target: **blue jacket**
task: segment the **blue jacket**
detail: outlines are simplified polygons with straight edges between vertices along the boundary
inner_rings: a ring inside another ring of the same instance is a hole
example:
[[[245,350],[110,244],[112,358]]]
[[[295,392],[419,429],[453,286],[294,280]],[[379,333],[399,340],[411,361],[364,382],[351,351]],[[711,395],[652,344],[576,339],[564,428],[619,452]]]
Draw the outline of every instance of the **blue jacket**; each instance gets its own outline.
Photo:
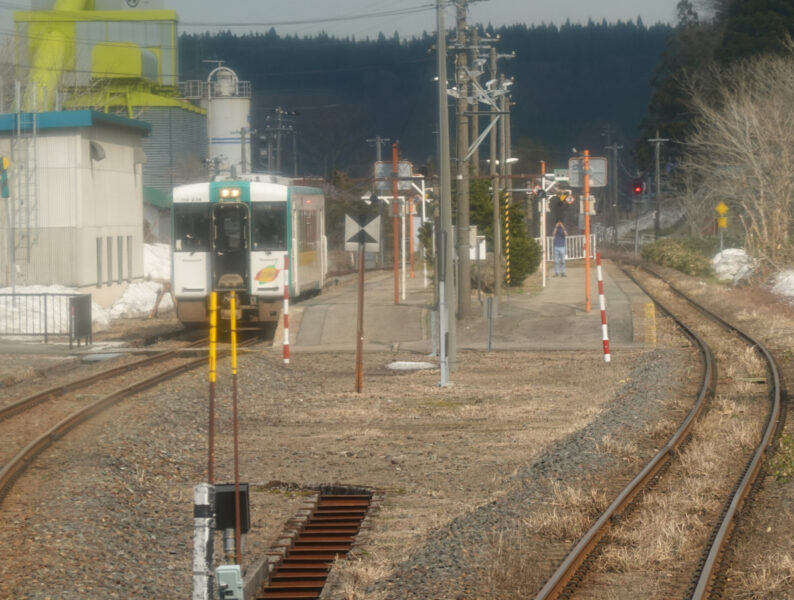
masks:
[[[554,236],[554,247],[565,247],[566,243],[566,234],[562,228],[556,228]]]

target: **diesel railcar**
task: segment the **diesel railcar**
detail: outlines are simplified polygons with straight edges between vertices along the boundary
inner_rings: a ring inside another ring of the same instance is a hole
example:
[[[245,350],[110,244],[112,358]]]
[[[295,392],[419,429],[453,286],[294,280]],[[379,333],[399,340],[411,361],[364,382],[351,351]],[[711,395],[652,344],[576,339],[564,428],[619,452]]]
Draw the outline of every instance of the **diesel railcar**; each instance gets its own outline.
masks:
[[[291,298],[322,288],[327,270],[327,245],[325,233],[325,203],[322,191],[317,188],[272,182],[239,180],[222,180],[180,186],[174,189],[172,217],[172,285],[178,320],[187,325],[199,326],[209,322],[209,296],[212,291],[238,293],[237,318],[242,324],[264,324],[278,320],[284,296],[285,274],[285,257],[289,257],[288,284]],[[230,318],[228,307],[222,306],[220,314],[221,320]]]

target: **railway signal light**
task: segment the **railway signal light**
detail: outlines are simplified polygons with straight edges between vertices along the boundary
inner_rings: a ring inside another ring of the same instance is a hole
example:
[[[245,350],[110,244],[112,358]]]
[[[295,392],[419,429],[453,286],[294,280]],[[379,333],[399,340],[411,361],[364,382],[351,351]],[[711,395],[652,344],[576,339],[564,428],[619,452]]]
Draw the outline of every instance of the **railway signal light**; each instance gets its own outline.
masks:
[[[2,157],[0,160],[0,197],[4,198],[8,198],[9,196],[8,175],[9,161],[7,157]]]
[[[643,179],[634,179],[632,186],[632,191],[634,195],[640,195],[643,193],[645,185]]]

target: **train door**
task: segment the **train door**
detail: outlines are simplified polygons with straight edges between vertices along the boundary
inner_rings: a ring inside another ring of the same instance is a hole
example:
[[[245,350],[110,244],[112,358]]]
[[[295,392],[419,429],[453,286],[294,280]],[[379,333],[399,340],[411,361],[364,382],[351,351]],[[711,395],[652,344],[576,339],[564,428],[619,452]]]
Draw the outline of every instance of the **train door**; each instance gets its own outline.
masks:
[[[242,203],[220,203],[213,205],[212,214],[213,247],[212,252],[212,279],[213,289],[228,290],[248,290],[249,258],[248,254],[249,242],[249,209],[247,205]]]

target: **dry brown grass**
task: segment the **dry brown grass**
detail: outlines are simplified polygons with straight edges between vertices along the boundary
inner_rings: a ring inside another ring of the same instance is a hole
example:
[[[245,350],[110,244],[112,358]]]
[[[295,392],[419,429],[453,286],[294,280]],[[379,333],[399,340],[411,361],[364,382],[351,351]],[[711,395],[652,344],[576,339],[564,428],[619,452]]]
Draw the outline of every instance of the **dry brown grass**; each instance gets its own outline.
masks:
[[[335,579],[340,581],[345,600],[377,600],[377,596],[370,592],[365,591],[374,583],[387,577],[391,571],[390,561],[382,559],[377,556],[369,555],[366,560],[337,560],[333,565]]]
[[[670,477],[675,483],[655,490],[644,497],[630,519],[613,532],[614,543],[605,548],[598,561],[600,571],[623,573],[665,571],[673,569],[676,564],[696,556],[711,526],[711,517],[721,506],[720,482],[729,483],[736,455],[734,451],[726,452],[726,448],[747,448],[750,440],[757,435],[757,425],[751,420],[736,418],[740,411],[735,410],[735,403],[724,402],[696,427],[693,438],[670,471]]]
[[[535,512],[523,521],[529,531],[547,538],[571,541],[577,539],[593,521],[608,505],[608,500],[606,495],[602,490],[592,489],[587,490],[566,485],[554,480],[550,480],[551,499],[548,504]]]
[[[661,419],[646,425],[643,429],[644,433],[650,438],[653,439],[660,437],[669,438],[678,426],[678,424],[669,419]]]
[[[597,515],[606,508],[608,501],[604,492],[592,489],[587,490],[564,485],[553,479],[545,483],[549,487],[550,498],[548,504],[536,511],[529,517],[520,521],[515,527],[500,529],[490,534],[480,556],[472,564],[482,563],[472,589],[464,597],[473,600],[517,600],[532,597],[543,584],[544,576],[538,565],[549,561],[549,547],[559,547],[561,553],[570,546],[571,541],[576,539],[584,533]],[[546,549],[538,556],[538,547]]]
[[[737,599],[759,600],[776,599],[794,599],[794,557],[790,554],[775,553],[754,564],[751,571],[744,573],[733,574],[738,583],[736,594]]]
[[[638,449],[638,445],[634,440],[622,438],[623,439],[616,438],[608,434],[602,437],[600,442],[596,446],[598,452],[613,455],[624,460],[637,460]]]
[[[500,531],[489,536],[487,543],[488,558],[480,580],[477,584],[478,588],[470,592],[466,597],[472,600],[496,599],[505,600],[518,600],[532,597],[542,585],[543,581],[538,568],[534,553],[533,535],[525,524],[516,529]]]

